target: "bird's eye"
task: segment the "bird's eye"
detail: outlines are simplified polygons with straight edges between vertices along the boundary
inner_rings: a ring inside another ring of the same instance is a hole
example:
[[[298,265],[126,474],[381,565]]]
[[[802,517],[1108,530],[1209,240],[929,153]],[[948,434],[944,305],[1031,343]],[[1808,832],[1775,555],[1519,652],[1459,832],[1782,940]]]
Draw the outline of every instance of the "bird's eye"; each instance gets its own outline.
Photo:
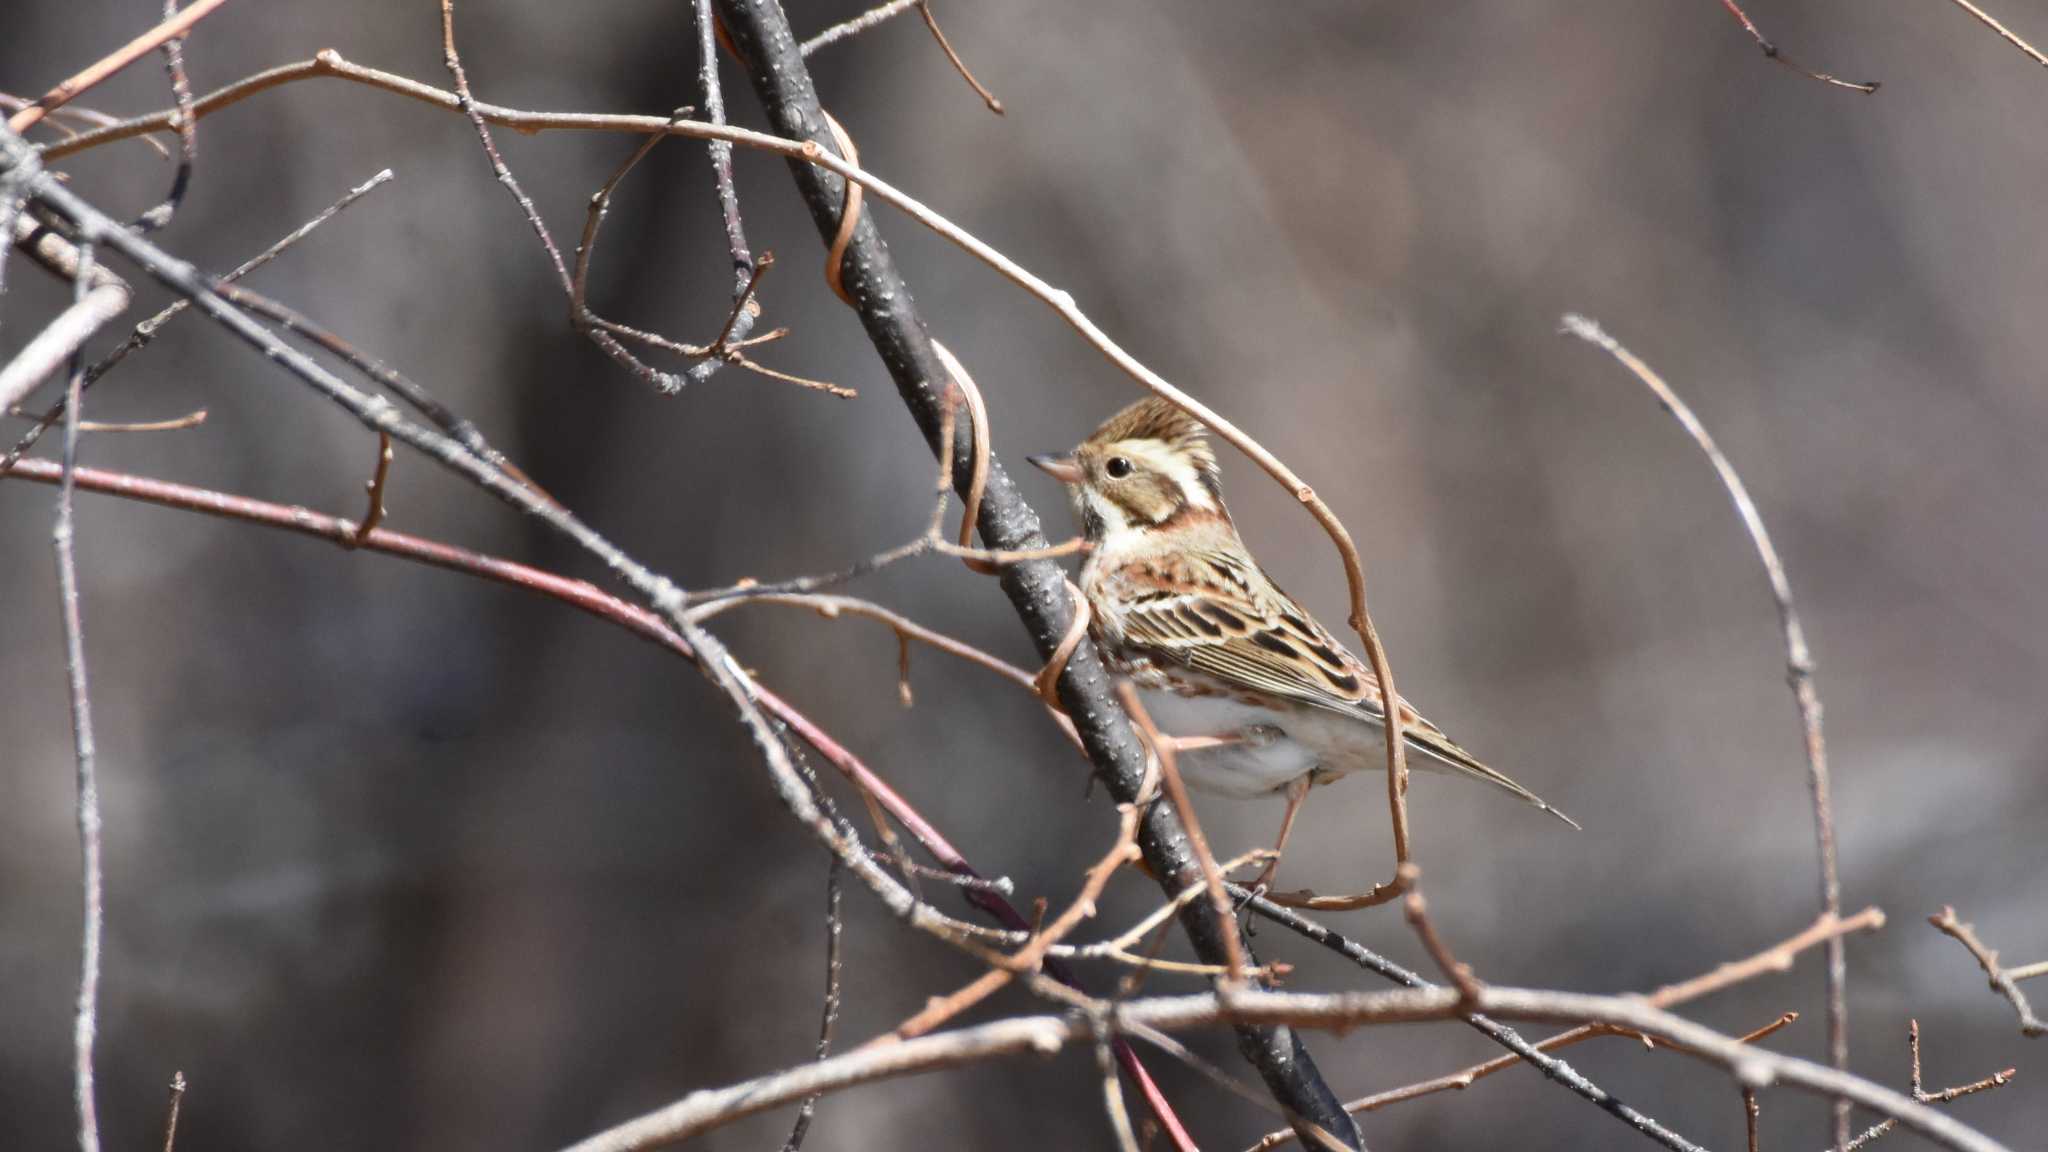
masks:
[[[1130,460],[1124,457],[1118,456],[1109,458],[1105,465],[1105,471],[1108,476],[1115,479],[1127,478],[1133,471],[1133,466]]]

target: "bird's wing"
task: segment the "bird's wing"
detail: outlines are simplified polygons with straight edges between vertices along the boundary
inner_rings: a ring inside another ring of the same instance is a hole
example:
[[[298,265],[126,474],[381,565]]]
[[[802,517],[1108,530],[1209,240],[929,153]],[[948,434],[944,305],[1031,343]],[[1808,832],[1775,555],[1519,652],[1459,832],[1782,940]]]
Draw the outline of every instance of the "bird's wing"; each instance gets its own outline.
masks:
[[[1119,624],[1122,642],[1128,647],[1234,685],[1382,724],[1385,716],[1384,697],[1375,674],[1248,559],[1223,551],[1188,551],[1170,559],[1155,558],[1126,565],[1113,576],[1121,585]],[[1499,787],[1577,827],[1575,822],[1512,779],[1479,761],[1404,701],[1400,703],[1405,741],[1441,766]]]
[[[1111,577],[1120,585],[1118,627],[1123,644],[1237,686],[1376,721],[1385,715],[1379,687],[1374,674],[1248,560],[1224,551],[1191,551],[1126,564]],[[1402,719],[1411,724],[1427,724],[1407,709]]]

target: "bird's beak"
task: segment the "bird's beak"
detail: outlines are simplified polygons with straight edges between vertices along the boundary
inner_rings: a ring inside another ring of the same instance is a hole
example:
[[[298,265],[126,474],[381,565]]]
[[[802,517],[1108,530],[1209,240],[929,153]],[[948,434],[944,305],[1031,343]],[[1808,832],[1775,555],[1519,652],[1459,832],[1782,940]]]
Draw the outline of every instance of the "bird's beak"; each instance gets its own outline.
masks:
[[[1079,484],[1083,478],[1081,469],[1071,456],[1042,454],[1029,456],[1027,461],[1064,484]]]

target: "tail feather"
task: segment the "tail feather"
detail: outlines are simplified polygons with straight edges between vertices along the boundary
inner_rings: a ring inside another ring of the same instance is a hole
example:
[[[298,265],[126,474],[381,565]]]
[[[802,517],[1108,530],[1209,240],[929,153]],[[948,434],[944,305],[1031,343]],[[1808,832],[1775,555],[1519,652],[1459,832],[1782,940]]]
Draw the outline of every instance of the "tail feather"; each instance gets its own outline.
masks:
[[[1519,797],[1527,803],[1552,815],[1579,831],[1581,826],[1573,819],[1506,775],[1484,764],[1442,734],[1429,728],[1404,728],[1404,734],[1410,747],[1422,752],[1437,763],[1457,773],[1485,782]]]

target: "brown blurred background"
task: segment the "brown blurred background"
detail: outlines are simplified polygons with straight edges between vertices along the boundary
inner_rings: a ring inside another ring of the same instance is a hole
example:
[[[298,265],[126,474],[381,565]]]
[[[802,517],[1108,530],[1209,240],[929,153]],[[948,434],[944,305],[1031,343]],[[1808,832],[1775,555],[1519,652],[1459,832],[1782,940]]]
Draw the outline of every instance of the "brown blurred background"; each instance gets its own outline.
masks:
[[[1836,778],[1847,905],[1882,904],[1893,924],[1850,950],[1856,1068],[1903,1088],[1907,1017],[1922,1019],[1930,1088],[2020,1065],[2018,1084],[1954,1108],[2020,1146],[2048,1122],[2048,1067],[1960,949],[1922,921],[1951,901],[2015,962],[2048,955],[2042,686],[2048,666],[2042,203],[2048,76],[1946,3],[1754,0],[1750,14],[1791,54],[1884,89],[1866,98],[1774,68],[1714,0],[1240,4],[939,2],[939,19],[1010,114],[989,116],[910,15],[812,59],[824,99],[859,141],[865,163],[1064,288],[1136,354],[1291,459],[1358,534],[1402,689],[1463,742],[1584,822],[1581,834],[1479,789],[1424,776],[1413,789],[1417,847],[1443,931],[1486,978],[1594,991],[1642,989],[1753,951],[1809,923],[1818,900],[1805,772],[1767,588],[1710,469],[1636,384],[1596,351],[1555,335],[1561,312],[1586,311],[1665,372],[1719,437],[1775,530],[1816,646]],[[105,793],[108,905],[99,1102],[110,1147],[148,1145],[173,1068],[193,1082],[180,1137],[194,1149],[553,1147],[686,1092],[806,1060],[822,977],[824,854],[782,813],[728,714],[689,666],[555,603],[242,525],[83,496],[80,556]],[[931,465],[875,356],[817,274],[822,250],[780,159],[739,155],[749,239],[783,258],[765,285],[766,322],[795,329],[763,361],[861,389],[846,403],[733,371],[663,399],[568,330],[552,274],[460,117],[342,82],[280,88],[201,122],[197,178],[164,243],[216,270],[244,259],[385,165],[398,178],[252,280],[427,383],[597,527],[690,587],[833,568],[921,530]],[[1032,702],[993,678],[918,652],[915,709],[898,708],[887,632],[763,606],[720,620],[741,657],[886,774],[984,869],[1062,902],[1114,830],[1110,811]],[[78,863],[47,487],[0,481],[0,1125],[21,1148],[68,1142]],[[186,319],[92,394],[92,416],[141,419],[208,407],[201,431],[88,441],[87,461],[355,515],[374,448],[358,425],[204,324]],[[1004,457],[1068,446],[1134,391],[1044,308],[888,210],[880,221],[935,328],[977,374]],[[658,113],[699,100],[688,3],[463,4],[456,29],[480,98],[527,108]],[[826,1099],[809,1149],[1107,1147],[1091,1061],[1072,1057],[932,1075]],[[600,312],[697,341],[716,333],[731,285],[702,148],[664,144],[620,192],[592,282]],[[434,3],[234,4],[204,22],[186,50],[198,90],[323,49],[444,86]],[[1372,1147],[1647,1147],[1609,1118],[1522,1068],[1474,1088],[1364,1118]],[[968,960],[897,925],[858,889],[848,893],[845,1042],[873,1034],[973,973]],[[586,557],[416,457],[398,458],[390,525],[603,580]],[[150,3],[12,3],[0,28],[0,89],[32,95],[155,20]],[[1742,1142],[1735,1086],[1692,1062],[1607,1041],[1570,1058],[1615,1093],[1713,1148]],[[1390,852],[1378,779],[1318,793],[1282,877],[1330,891],[1381,878]],[[852,588],[1025,664],[1030,647],[992,583],[930,558]],[[1225,458],[1234,510],[1274,574],[1334,623],[1343,577],[1315,526],[1239,458]],[[1436,1025],[1312,1041],[1337,1091],[1356,1096],[1492,1055],[1469,1030]],[[500,144],[566,246],[626,138],[500,133]],[[1823,1052],[1818,958],[1697,1008],[1734,1033],[1802,1011],[1774,1045]],[[1236,1149],[1276,1121],[1161,1058],[1152,1062],[1205,1148]],[[131,143],[65,163],[79,191],[124,214],[160,197],[169,168]],[[69,291],[19,259],[10,270],[0,357],[16,349]],[[1256,943],[1308,989],[1374,984],[1271,928]],[[1823,1106],[1780,1092],[1763,1100],[1767,1149],[1821,1144]],[[1279,805],[1207,802],[1211,838],[1234,850],[1270,836]],[[154,59],[89,97],[120,114],[168,103]],[[1343,918],[1367,943],[1420,960],[1396,914]],[[712,1134],[703,1149],[778,1146],[786,1113]],[[1158,897],[1139,876],[1116,882],[1101,923],[1121,927]],[[2003,0],[1999,15],[2048,38],[2048,2]],[[821,30],[859,5],[796,3],[799,31]],[[760,123],[752,92],[726,67],[734,118]],[[1031,476],[1025,490],[1063,527],[1053,485]],[[1239,1071],[1225,1036],[1197,1047]]]

